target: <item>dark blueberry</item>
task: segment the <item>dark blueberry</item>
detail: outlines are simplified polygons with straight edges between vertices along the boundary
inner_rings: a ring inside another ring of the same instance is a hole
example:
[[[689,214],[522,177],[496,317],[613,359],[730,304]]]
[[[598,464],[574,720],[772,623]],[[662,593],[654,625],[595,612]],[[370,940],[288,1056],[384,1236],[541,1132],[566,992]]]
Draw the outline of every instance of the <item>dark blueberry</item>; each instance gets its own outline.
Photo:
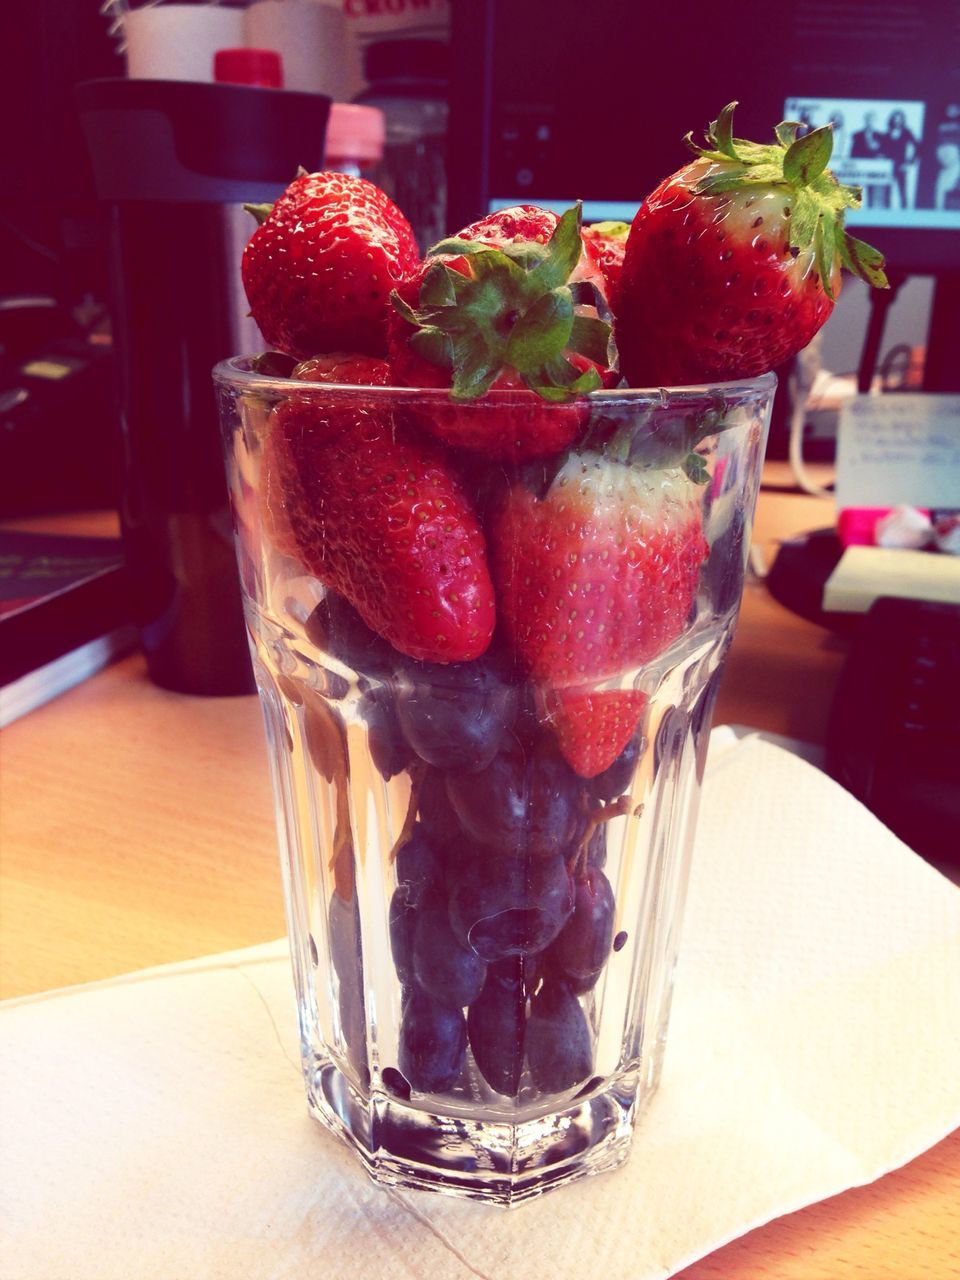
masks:
[[[398,885],[407,886],[417,906],[425,893],[439,886],[441,881],[440,862],[433,848],[427,838],[421,823],[416,823],[409,838],[398,850],[395,862],[395,871]]]
[[[409,743],[425,762],[441,770],[476,771],[485,768],[497,753],[516,714],[517,689],[503,681],[492,665],[482,661],[447,665],[420,664],[409,667],[397,693],[397,709],[400,725]]]
[[[262,375],[272,377],[286,378],[290,377],[298,362],[295,358],[283,353],[275,351],[267,351],[259,354],[251,360],[251,368]]]
[[[456,1082],[463,1068],[467,1041],[466,1023],[462,1011],[440,1004],[425,992],[413,989],[404,1001],[400,1028],[399,1069],[412,1088],[424,1092],[444,1092]]]
[[[308,639],[320,649],[361,674],[382,678],[391,677],[398,662],[402,662],[400,656],[384,639],[368,628],[353,608],[342,597],[329,590],[325,597],[315,608],[306,621],[305,628]]]
[[[407,885],[400,884],[392,895],[389,910],[389,931],[392,955],[398,980],[405,988],[414,982],[413,953],[413,942],[417,916],[417,905],[412,896]]]
[[[413,934],[413,964],[415,977],[420,986],[439,1002],[454,1008],[462,1008],[477,998],[483,986],[486,973],[486,964],[472,948],[461,943],[452,930],[445,900],[439,895],[432,895],[422,903],[418,912]]]
[[[488,981],[498,982],[502,986],[514,989],[521,987],[525,998],[529,998],[535,991],[540,980],[543,963],[543,953],[532,953],[528,955],[513,955],[490,965],[488,969]]]
[[[409,1084],[397,1068],[387,1066],[381,1073],[384,1086],[393,1094],[405,1100],[409,1100],[411,1091]]]
[[[375,766],[383,777],[388,780],[405,770],[414,758],[414,752],[405,738],[399,724],[393,693],[390,688],[381,685],[367,688],[360,699],[359,713],[367,725],[369,750]]]
[[[628,933],[622,930],[618,932],[613,941],[612,948],[614,952],[619,952],[625,945],[628,939]]]
[[[582,784],[566,763],[553,750],[541,743],[531,753],[516,748],[499,756],[485,769],[477,773],[447,775],[447,794],[464,830],[477,842],[502,854],[548,857],[565,851],[576,834],[581,808]]]
[[[462,829],[448,797],[443,773],[430,769],[423,780],[420,791],[418,812],[423,833],[443,863],[465,843]]]
[[[573,884],[564,859],[559,855],[547,859],[491,858],[481,848],[462,859],[451,876],[450,919],[454,932],[462,943],[471,947],[485,961],[498,961],[510,956],[534,954],[542,950],[557,936],[573,909]]]
[[[524,1031],[526,1015],[526,997],[521,982],[507,983],[489,975],[481,993],[468,1009],[467,1022],[469,1042],[478,1070],[493,1090],[511,1098],[518,1094],[524,1059]]]
[[[575,1097],[580,1098],[585,1097],[604,1083],[603,1077],[599,1076],[592,1076],[578,1091]]]
[[[613,933],[615,902],[613,890],[600,868],[588,867],[583,875],[575,879],[575,895],[573,912],[550,947],[546,957],[550,971],[562,979],[570,989],[583,994],[595,985],[609,955]]]
[[[551,986],[546,984],[532,1001],[526,1028],[525,1045],[528,1063],[533,1081],[542,1092],[558,1093],[567,1091],[590,1077],[593,1069],[593,1043],[591,1031],[577,997],[561,985]]]
[[[631,784],[636,767],[645,743],[642,732],[638,730],[616,760],[605,770],[588,783],[591,794],[597,799],[607,801],[614,799],[628,790]]]
[[[335,892],[331,897],[328,914],[330,954],[338,979],[338,1001],[341,1029],[347,1048],[347,1056],[361,1081],[365,1083],[369,1078],[366,1049],[366,1022],[364,1000],[364,980],[359,915],[356,897],[346,899]]]
[[[349,980],[359,972],[362,976],[362,953],[358,905],[355,895],[348,900],[335,892],[331,897],[328,912],[330,953],[335,971],[341,980]]]
[[[605,867],[607,859],[607,823],[601,822],[596,828],[587,845],[586,857],[587,865],[601,869]]]
[[[366,1049],[366,1022],[363,992],[352,984],[341,981],[338,994],[338,1004],[342,1034],[346,1045],[347,1058],[362,1084],[366,1085],[369,1080],[369,1072]]]

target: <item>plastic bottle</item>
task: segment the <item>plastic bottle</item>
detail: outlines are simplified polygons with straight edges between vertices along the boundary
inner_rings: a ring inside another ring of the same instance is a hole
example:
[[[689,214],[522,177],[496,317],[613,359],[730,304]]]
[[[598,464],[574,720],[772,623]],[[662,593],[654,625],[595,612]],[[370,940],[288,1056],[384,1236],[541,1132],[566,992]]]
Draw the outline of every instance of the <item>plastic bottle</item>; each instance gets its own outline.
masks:
[[[345,103],[332,103],[327,129],[324,169],[376,180],[378,168],[384,158],[385,124],[383,111],[373,106]]]
[[[448,49],[442,41],[399,39],[374,42],[366,50],[365,69],[368,87],[355,101],[382,109],[386,126],[384,157],[375,178],[408,217],[422,251],[446,235],[446,142],[448,115]]]

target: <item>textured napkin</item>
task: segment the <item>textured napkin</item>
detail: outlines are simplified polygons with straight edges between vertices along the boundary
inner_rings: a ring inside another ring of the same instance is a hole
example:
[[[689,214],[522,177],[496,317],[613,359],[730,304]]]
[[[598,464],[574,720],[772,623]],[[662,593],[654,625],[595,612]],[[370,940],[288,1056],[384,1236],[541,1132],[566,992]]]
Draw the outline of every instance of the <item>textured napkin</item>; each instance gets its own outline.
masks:
[[[432,1280],[541,1280],[545,1276],[663,1278],[764,1221],[878,1176],[916,1156],[960,1124],[960,892],[903,846],[860,805],[811,765],[754,737],[710,754],[663,1081],[641,1123],[627,1165],[508,1211],[432,1195],[375,1188],[349,1153],[305,1115],[287,950],[279,943],[7,1003],[2,1009],[0,1275],[9,1280],[347,1280],[430,1276]]]

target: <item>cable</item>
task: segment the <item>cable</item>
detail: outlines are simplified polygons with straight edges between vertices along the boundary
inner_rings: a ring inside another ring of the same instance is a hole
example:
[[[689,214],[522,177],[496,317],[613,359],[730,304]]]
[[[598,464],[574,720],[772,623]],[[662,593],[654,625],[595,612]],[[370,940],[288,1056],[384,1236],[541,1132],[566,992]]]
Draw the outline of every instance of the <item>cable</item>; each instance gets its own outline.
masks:
[[[787,385],[791,409],[788,439],[788,459],[794,479],[799,489],[812,496],[829,499],[833,496],[830,490],[820,485],[809,476],[803,458],[803,435],[809,398],[821,363],[820,358],[821,337],[818,333],[805,349],[799,353],[794,362]]]

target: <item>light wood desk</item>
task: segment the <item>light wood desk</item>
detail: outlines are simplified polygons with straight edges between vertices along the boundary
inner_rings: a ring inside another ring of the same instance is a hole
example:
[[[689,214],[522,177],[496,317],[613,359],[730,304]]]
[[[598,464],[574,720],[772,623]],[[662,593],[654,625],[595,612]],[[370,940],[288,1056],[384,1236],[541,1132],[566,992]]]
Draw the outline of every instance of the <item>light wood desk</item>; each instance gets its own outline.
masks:
[[[269,940],[284,931],[264,739],[255,698],[207,699],[170,694],[151,685],[141,658],[133,655],[10,726],[0,737],[0,994],[12,996]],[[875,1280],[947,1280],[960,1275],[960,1131],[898,1172],[758,1229],[683,1272],[685,1280],[836,1280],[843,1275]],[[843,643],[777,605],[756,581],[748,586],[717,709],[716,722],[744,723],[814,742],[823,742],[832,689],[844,657]],[[761,496],[755,539],[771,558],[776,540],[832,523],[831,504],[771,488]],[[76,532],[109,532],[102,519],[71,525]],[[787,484],[785,468],[767,464],[768,483]]]

